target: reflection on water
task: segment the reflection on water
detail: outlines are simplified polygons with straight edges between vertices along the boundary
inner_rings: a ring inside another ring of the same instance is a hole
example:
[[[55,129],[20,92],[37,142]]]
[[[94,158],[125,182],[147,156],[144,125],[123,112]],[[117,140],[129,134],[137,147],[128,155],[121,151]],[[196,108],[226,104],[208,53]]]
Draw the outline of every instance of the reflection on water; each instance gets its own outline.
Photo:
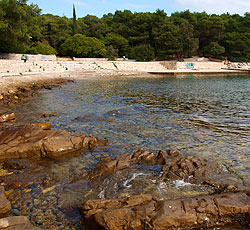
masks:
[[[17,106],[16,112],[26,120],[31,119],[50,122],[54,127],[66,129],[70,131],[91,133],[100,137],[110,139],[111,146],[106,152],[114,155],[126,152],[133,152],[140,147],[153,151],[170,148],[179,150],[183,153],[200,155],[211,159],[230,170],[234,171],[248,183],[250,183],[250,157],[249,153],[250,143],[250,81],[249,76],[231,76],[229,77],[205,77],[199,78],[191,77],[178,79],[174,78],[100,78],[84,80],[49,91],[44,91],[41,96],[33,100]],[[50,114],[52,113],[57,115],[46,118],[37,118],[42,114]]]
[[[209,189],[188,184],[178,180],[172,185],[157,183],[149,173],[131,170],[124,180],[118,183],[114,180],[113,186],[109,185],[105,188],[98,188],[96,192],[86,181],[78,181],[77,178],[95,166],[99,159],[105,155],[113,156],[127,152],[131,153],[141,148],[155,152],[161,149],[179,149],[181,153],[202,156],[213,161],[221,167],[234,173],[243,178],[246,183],[250,184],[250,92],[250,76],[239,76],[217,77],[210,77],[167,78],[163,77],[155,78],[124,78],[120,77],[108,78],[92,78],[65,85],[60,89],[46,90],[42,91],[39,96],[30,101],[19,104],[14,108],[19,120],[36,122],[49,122],[53,127],[67,130],[73,132],[80,132],[91,133],[101,138],[107,138],[111,144],[107,147],[102,147],[84,156],[73,157],[65,161],[57,162],[50,165],[58,182],[56,190],[46,194],[36,193],[34,188],[32,197],[39,197],[40,202],[37,202],[36,210],[44,210],[44,202],[52,206],[63,208],[68,201],[80,202],[85,198],[98,198],[113,197],[115,189],[120,197],[125,197],[131,193],[131,188],[135,187],[142,192],[150,191],[159,198],[170,195],[174,197],[176,193],[183,195],[201,194],[209,192]],[[79,222],[79,214],[73,209],[66,212],[76,227]],[[27,214],[36,216],[39,215],[30,209]],[[61,218],[59,214],[54,210],[57,220]],[[72,184],[66,184],[71,181],[77,181]]]

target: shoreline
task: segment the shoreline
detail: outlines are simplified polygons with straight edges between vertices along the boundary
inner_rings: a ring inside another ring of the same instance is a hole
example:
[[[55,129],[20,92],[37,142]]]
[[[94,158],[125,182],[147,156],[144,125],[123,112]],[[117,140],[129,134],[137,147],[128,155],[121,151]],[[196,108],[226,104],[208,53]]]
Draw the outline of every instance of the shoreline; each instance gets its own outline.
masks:
[[[0,62],[3,67],[0,72],[0,104],[11,104],[19,101],[26,97],[30,97],[31,92],[41,88],[50,89],[54,87],[60,87],[60,84],[71,81],[95,77],[113,77],[117,76],[132,77],[162,77],[167,76],[182,77],[185,75],[190,75],[199,76],[220,74],[224,76],[228,75],[249,74],[249,71],[221,69],[209,69],[181,70],[170,70],[165,67],[159,62],[130,62],[118,61],[114,62],[110,61],[93,61],[95,62],[87,61],[83,62],[71,61],[66,62],[56,61],[47,61],[24,63],[20,61],[11,61],[5,60]]]
[[[47,170],[47,166],[38,164],[32,163],[33,166],[27,166],[27,172],[19,177],[15,178],[16,174],[11,174],[11,167],[6,166],[8,175],[6,175],[5,182],[11,184],[13,179],[16,184],[24,186],[25,189],[20,189],[20,194],[23,194],[23,202],[30,199],[34,211],[25,213],[20,211],[16,215],[24,214],[31,217],[32,223],[44,229],[48,226],[59,226],[60,222],[53,220],[59,212],[59,208],[65,208],[66,211],[70,212],[69,208],[76,207],[81,210],[82,221],[89,222],[91,226],[96,226],[106,225],[106,223],[100,223],[91,219],[95,214],[96,209],[86,209],[87,202],[94,203],[100,206],[111,201],[108,198],[104,199],[93,200],[89,198],[78,206],[75,200],[70,200],[71,203],[67,203],[67,200],[64,200],[64,196],[61,192],[65,188],[74,191],[74,186],[81,188],[86,184],[81,184],[81,180],[77,177],[63,185],[53,180],[53,173]],[[218,222],[220,218],[217,221],[217,206],[213,200],[218,199],[222,207],[229,207],[230,212],[227,218],[229,226],[234,226],[234,216],[238,215],[244,224],[248,224],[248,220],[244,219],[244,213],[239,213],[235,210],[239,207],[245,210],[249,202],[249,189],[242,186],[241,179],[234,177],[238,182],[234,184],[234,179],[228,183],[226,176],[221,178],[224,180],[223,184],[219,178],[217,179],[221,182],[217,184],[217,180],[211,181],[209,175],[205,181],[210,186],[218,190],[216,194],[195,194],[191,197],[175,198],[173,202],[169,204],[167,199],[163,201],[157,199],[142,195],[133,196],[127,199],[120,199],[112,201],[113,202],[122,204],[131,200],[136,200],[143,201],[131,206],[131,211],[140,210],[145,204],[155,208],[162,204],[168,207],[174,207],[178,210],[186,210],[190,201],[195,203],[198,199],[202,198],[209,207],[213,207],[215,215],[211,215],[208,211],[196,212],[195,210],[199,208],[198,205],[193,207],[186,212],[181,214],[183,217],[183,225],[188,228],[192,223],[192,227],[207,226],[207,219],[211,220],[210,225],[218,227]],[[75,81],[83,79],[89,79],[93,78],[122,76],[127,77],[163,77],[160,75],[151,75],[144,72],[128,71],[98,70],[94,71],[90,70],[84,70],[80,71],[69,71],[62,73],[30,74],[19,76],[14,76],[4,77],[8,95],[4,95],[10,100],[10,104],[21,100],[26,98],[28,99],[32,97],[34,93],[43,88],[47,89],[51,89],[69,81]],[[121,155],[112,161],[106,158],[101,159],[93,170],[87,173],[83,173],[81,179],[85,179],[86,176],[93,178],[102,178],[106,180],[109,176],[114,179],[118,175],[125,175],[118,173],[126,170],[130,173],[133,163],[143,165],[148,162],[150,165],[154,163],[164,164],[173,160],[173,168],[177,167],[175,161],[186,162],[188,167],[194,161],[194,172],[198,172],[204,168],[204,172],[209,172],[210,170],[216,174],[211,179],[217,178],[216,168],[211,170],[212,166],[206,165],[206,160],[193,157],[184,157],[177,155],[175,150],[169,150],[170,152],[165,152],[162,150],[157,154],[141,150],[141,149],[134,153]],[[25,205],[15,200],[15,196],[18,197],[17,193],[18,189],[6,191],[9,200],[16,202],[11,212],[18,210],[19,205],[24,209],[30,210]],[[51,208],[46,206],[46,214],[38,211],[44,209],[43,202],[39,203],[39,199],[44,197],[50,202]],[[106,208],[109,212],[120,213],[124,210],[122,206],[114,210],[105,206],[98,215],[103,215]],[[43,182],[43,178],[47,179],[40,189],[39,195],[30,185],[31,181],[35,185]],[[150,221],[161,216],[162,212],[155,215],[140,216],[140,220],[148,219],[150,216]],[[190,215],[201,215],[202,212],[202,218],[198,218],[200,226],[195,219],[190,225]],[[175,214],[169,216],[164,214],[163,219],[167,219],[172,218],[175,222]],[[166,180],[156,176],[151,179],[156,180],[160,183]],[[33,123],[30,127],[25,123],[25,128],[39,129]],[[62,223],[65,227],[70,222],[65,221],[64,216],[58,216],[64,220]],[[165,174],[172,175],[172,171],[166,168]],[[115,170],[106,167],[106,164],[109,166],[116,165]],[[54,196],[61,203],[53,203]],[[98,166],[105,166],[99,168],[107,169],[107,176],[105,170],[99,170]],[[116,216],[119,220],[124,221],[123,216]],[[128,178],[118,177],[120,181],[124,181]],[[202,163],[196,167],[196,162],[202,161]],[[186,166],[181,168],[180,172],[185,171]],[[54,132],[54,128],[53,131],[47,131],[39,130],[39,132]],[[18,162],[21,166],[26,160]],[[245,202],[244,204],[239,202],[242,198]],[[237,200],[231,206],[231,200]],[[185,204],[184,209],[178,203]],[[109,169],[113,172],[112,175],[109,175]],[[34,172],[34,167],[40,170]],[[24,126],[19,129],[23,132]],[[5,108],[0,106],[0,111]],[[3,97],[0,101],[6,101]],[[94,213],[91,217],[88,213]],[[41,219],[35,219],[36,215]],[[136,221],[139,223],[136,218],[131,225]],[[80,226],[80,220],[76,222]],[[92,135],[86,138],[88,139],[93,136]],[[196,180],[200,180],[199,175]],[[50,182],[47,178],[52,178]],[[52,211],[57,213],[52,215]],[[66,140],[61,143],[67,143]],[[139,170],[135,173],[141,173]],[[223,226],[223,220],[220,224]],[[165,228],[169,227],[167,223]],[[55,145],[53,141],[53,149]],[[158,229],[153,227],[150,229]],[[188,173],[187,178],[190,178]],[[96,182],[93,179],[93,184]],[[218,211],[220,215],[221,210]],[[131,161],[132,158],[135,162]],[[98,191],[97,187],[94,188]],[[0,91],[2,86],[1,83]]]

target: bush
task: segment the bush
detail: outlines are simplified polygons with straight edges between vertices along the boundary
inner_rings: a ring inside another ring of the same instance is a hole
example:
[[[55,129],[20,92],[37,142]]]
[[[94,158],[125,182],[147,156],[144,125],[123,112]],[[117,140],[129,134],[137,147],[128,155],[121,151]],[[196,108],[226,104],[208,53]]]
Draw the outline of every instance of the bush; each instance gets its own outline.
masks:
[[[105,57],[106,53],[106,50],[105,45],[96,38],[88,37],[84,35],[80,34],[77,34],[69,38],[61,45],[60,50],[61,54],[66,56],[77,57]]]
[[[154,51],[154,50],[150,45],[142,44],[144,45],[139,45],[133,48],[132,53],[133,58],[137,59],[135,60],[138,61],[148,61],[153,60],[155,56]]]
[[[55,54],[57,53],[55,49],[52,47],[48,45],[44,44],[40,42],[37,42],[35,45],[28,49],[27,49],[25,53],[32,54],[39,54],[50,55]]]
[[[203,53],[206,55],[210,56],[210,55],[216,58],[220,57],[221,55],[225,53],[225,48],[222,46],[217,43],[219,42],[211,42],[209,45],[204,48]]]
[[[115,60],[118,56],[118,49],[114,49],[112,45],[111,45],[107,48],[107,52],[106,57],[107,57],[109,61],[111,61]]]

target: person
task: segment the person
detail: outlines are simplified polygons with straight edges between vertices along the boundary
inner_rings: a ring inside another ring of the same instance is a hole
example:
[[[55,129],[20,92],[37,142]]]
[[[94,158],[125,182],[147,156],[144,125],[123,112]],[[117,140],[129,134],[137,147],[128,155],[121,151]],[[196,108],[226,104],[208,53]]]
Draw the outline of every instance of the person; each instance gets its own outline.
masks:
[[[21,58],[22,61],[23,59],[24,63],[26,63],[27,57],[27,56],[22,55]]]
[[[126,57],[124,55],[123,57],[123,61],[126,61]]]

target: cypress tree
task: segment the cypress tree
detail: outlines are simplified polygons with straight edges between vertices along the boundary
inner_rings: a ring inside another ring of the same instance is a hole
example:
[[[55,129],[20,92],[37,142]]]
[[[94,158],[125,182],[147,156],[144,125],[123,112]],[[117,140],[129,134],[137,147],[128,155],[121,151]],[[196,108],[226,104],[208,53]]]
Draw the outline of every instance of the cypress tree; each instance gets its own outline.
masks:
[[[76,16],[75,6],[73,4],[73,35],[74,35],[78,33],[77,29],[77,25]]]

